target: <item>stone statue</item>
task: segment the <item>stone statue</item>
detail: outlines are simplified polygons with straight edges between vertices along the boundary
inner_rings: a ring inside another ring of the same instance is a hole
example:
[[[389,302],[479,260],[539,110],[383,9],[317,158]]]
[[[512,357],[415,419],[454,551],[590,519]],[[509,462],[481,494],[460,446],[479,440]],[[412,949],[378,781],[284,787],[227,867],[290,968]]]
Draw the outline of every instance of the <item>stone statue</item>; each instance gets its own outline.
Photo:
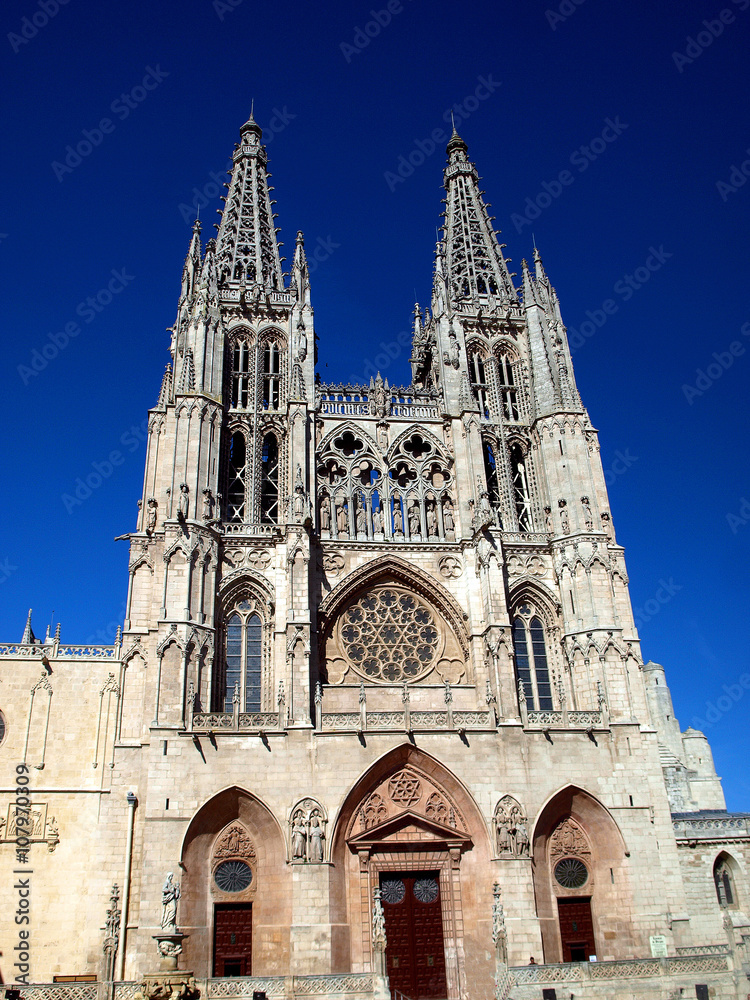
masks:
[[[376,949],[380,951],[385,951],[386,945],[386,939],[385,920],[379,887],[373,887],[373,894],[372,927],[373,943]]]
[[[292,853],[293,859],[300,860],[306,860],[307,831],[304,821],[304,815],[302,810],[298,810],[295,814],[293,821],[292,832]]]
[[[516,828],[516,850],[517,856],[528,856],[529,852],[529,837],[525,822],[519,821]]]
[[[564,534],[570,534],[570,528],[569,515],[567,509],[567,501],[563,499],[558,501],[558,506],[560,510],[560,516],[562,532]]]
[[[320,508],[319,512],[320,528],[321,531],[329,531],[331,521],[330,500],[327,495],[322,495],[320,502]]]
[[[551,507],[545,505],[544,509],[545,517],[545,529],[547,533],[551,535],[554,534],[553,521],[552,523]]]
[[[430,504],[427,508],[426,513],[427,528],[429,537],[437,537],[437,519],[434,505]]]
[[[323,862],[323,844],[324,832],[320,820],[320,815],[318,810],[313,810],[310,818],[309,831],[309,860],[312,862]]]
[[[189,486],[185,483],[180,484],[180,492],[178,502],[178,517],[183,519],[188,516],[189,508]]]
[[[373,513],[373,530],[374,534],[383,534],[383,519],[381,509],[379,506],[375,506]]]
[[[361,500],[359,501],[356,516],[356,526],[357,534],[366,538],[367,534],[366,511]]]
[[[419,510],[416,501],[412,501],[407,512],[410,536],[413,537],[420,533],[420,519]]]
[[[348,537],[348,517],[344,499],[339,502],[336,502],[336,513],[337,533],[339,537]]]
[[[496,828],[497,850],[498,855],[511,852],[511,847],[509,822],[504,815],[498,815],[496,821]]]
[[[147,517],[146,532],[150,535],[154,531],[157,522],[158,504],[154,497],[149,497],[147,501]]]
[[[208,522],[212,520],[214,503],[214,499],[209,488],[203,489],[203,518],[204,522]]]
[[[584,516],[585,528],[590,531],[593,530],[593,518],[589,498],[584,496],[581,500]]]
[[[446,534],[454,531],[455,527],[453,510],[451,502],[449,498],[447,498],[444,503],[443,511],[444,525]]]
[[[177,904],[180,897],[180,885],[174,881],[173,873],[169,872],[164,883],[162,894],[162,914],[161,927],[166,930],[171,931],[176,931],[176,922]]]
[[[400,500],[398,495],[394,495],[393,508],[393,514],[394,534],[403,534],[403,520]]]

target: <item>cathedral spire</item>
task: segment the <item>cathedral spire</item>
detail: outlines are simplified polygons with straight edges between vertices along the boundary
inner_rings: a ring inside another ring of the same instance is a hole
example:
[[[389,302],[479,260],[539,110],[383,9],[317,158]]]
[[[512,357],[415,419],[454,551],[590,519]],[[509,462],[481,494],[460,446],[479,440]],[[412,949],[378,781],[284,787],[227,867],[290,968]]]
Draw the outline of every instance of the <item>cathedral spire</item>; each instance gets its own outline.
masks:
[[[492,299],[505,303],[517,302],[518,298],[504,257],[479,189],[479,178],[475,165],[468,160],[466,144],[453,127],[453,132],[447,146],[448,164],[444,172],[444,185],[447,192],[443,241],[439,255],[443,257],[450,299],[454,305],[461,300],[467,302]]]
[[[216,261],[220,282],[225,281],[258,285],[268,291],[284,289],[275,218],[268,180],[266,151],[261,142],[263,132],[251,113],[250,117],[241,129],[241,140],[233,153],[233,166],[229,191],[219,227]]]

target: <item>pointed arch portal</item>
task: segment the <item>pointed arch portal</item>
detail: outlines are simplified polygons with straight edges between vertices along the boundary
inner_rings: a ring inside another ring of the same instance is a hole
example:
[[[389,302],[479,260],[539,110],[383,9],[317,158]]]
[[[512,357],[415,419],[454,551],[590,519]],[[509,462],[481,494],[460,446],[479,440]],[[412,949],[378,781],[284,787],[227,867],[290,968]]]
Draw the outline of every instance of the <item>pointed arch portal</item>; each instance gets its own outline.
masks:
[[[369,971],[373,968],[371,930],[373,889],[380,888],[386,923],[386,961],[390,987],[415,1000],[435,998],[459,999],[465,987],[464,956],[474,951],[473,919],[466,920],[464,899],[467,884],[473,901],[475,883],[483,879],[491,854],[486,824],[476,803],[462,784],[436,759],[408,743],[390,751],[367,771],[349,793],[338,816],[332,840],[333,920],[343,926],[350,936],[340,954],[351,970]],[[488,994],[492,982],[488,974]]]

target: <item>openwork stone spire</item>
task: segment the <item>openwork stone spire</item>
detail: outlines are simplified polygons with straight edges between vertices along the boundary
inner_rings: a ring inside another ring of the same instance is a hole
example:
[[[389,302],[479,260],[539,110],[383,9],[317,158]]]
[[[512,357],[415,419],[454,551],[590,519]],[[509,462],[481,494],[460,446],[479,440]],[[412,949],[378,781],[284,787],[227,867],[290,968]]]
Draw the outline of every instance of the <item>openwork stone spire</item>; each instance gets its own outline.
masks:
[[[443,242],[438,254],[443,257],[450,298],[454,305],[461,301],[487,300],[491,297],[497,302],[517,302],[518,297],[478,186],[479,177],[475,166],[467,159],[467,145],[454,130],[447,146],[448,164],[444,172],[444,184],[447,191]]]
[[[270,192],[274,190],[268,184],[266,149],[261,145],[262,131],[251,115],[241,130],[241,140],[234,152],[232,176],[219,230],[216,260],[220,283],[228,281],[251,285],[256,284],[267,290],[280,290],[284,287]]]

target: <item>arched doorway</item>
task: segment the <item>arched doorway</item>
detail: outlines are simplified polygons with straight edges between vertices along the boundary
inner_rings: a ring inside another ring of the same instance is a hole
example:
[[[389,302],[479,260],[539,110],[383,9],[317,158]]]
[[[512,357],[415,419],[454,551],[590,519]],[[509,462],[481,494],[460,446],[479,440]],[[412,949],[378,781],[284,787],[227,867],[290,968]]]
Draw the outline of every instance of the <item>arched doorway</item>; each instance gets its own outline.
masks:
[[[611,815],[593,796],[573,785],[555,794],[542,810],[536,822],[532,839],[532,852],[534,863],[534,883],[543,944],[545,963],[586,961],[595,956],[601,959],[622,958],[633,953],[635,942],[631,918],[632,906],[625,845],[618,827]]]
[[[268,808],[249,792],[234,786],[217,794],[201,807],[190,822],[183,841],[181,864],[183,869],[180,926],[187,935],[184,944],[184,963],[200,977],[263,976],[289,974],[289,929],[292,921],[291,890],[286,863],[286,846],[282,831]]]
[[[474,990],[491,990],[493,966],[485,961],[491,900],[490,851],[486,825],[474,800],[456,778],[434,758],[409,744],[394,749],[369,769],[350,792],[338,817],[332,845],[332,917],[340,929],[337,963],[341,971],[372,971],[371,921],[373,889],[380,888],[386,927],[386,964],[391,990],[397,989],[414,1000],[458,999],[466,993],[468,965]],[[481,887],[487,883],[486,902]]]

